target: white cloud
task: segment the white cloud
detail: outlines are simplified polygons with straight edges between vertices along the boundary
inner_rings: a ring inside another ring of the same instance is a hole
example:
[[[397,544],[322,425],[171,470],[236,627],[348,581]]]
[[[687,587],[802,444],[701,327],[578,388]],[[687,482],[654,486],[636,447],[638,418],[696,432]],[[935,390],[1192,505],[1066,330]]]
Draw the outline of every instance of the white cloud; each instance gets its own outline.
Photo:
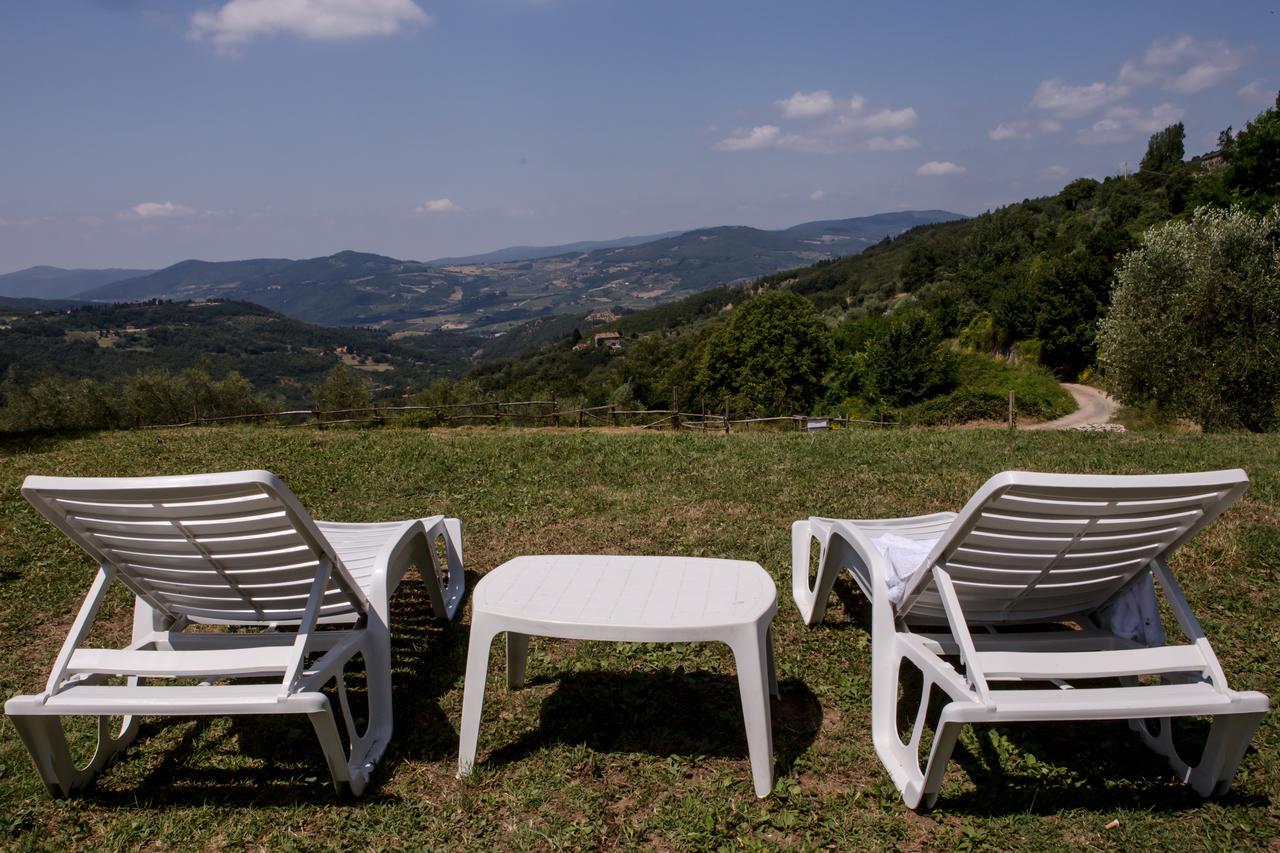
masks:
[[[768,147],[777,144],[782,129],[775,125],[761,125],[748,130],[739,128],[734,131],[731,135],[714,144],[713,149],[721,151],[735,151],[750,150]]]
[[[448,198],[440,198],[426,201],[422,206],[415,208],[415,212],[420,213],[448,213],[462,211],[461,207],[457,205]]]
[[[1036,124],[1043,133],[1057,133],[1063,131],[1063,124],[1059,121],[1052,119],[1043,119]]]
[[[950,161],[931,161],[921,165],[916,170],[916,174],[920,176],[948,176],[964,174],[967,169]]]
[[[818,154],[851,153],[861,151],[895,151],[912,149],[920,145],[915,139],[897,132],[913,127],[919,121],[916,109],[909,107],[895,110],[886,108],[870,114],[861,114],[868,100],[856,94],[846,101],[837,101],[827,89],[812,92],[796,92],[790,98],[773,102],[788,118],[809,119],[816,118],[821,120],[804,126],[803,130],[793,130],[777,124],[763,124],[748,128],[738,128],[711,146],[716,151],[741,151],[771,148]]]
[[[194,215],[197,211],[193,208],[167,201],[165,202],[142,202],[117,214],[118,218],[135,220],[179,218]]]
[[[1196,41],[1190,34],[1183,34],[1178,36],[1159,39],[1155,40],[1148,48],[1143,57],[1143,63],[1148,66],[1170,66],[1179,64],[1196,56]]]
[[[1242,66],[1243,62],[1238,56],[1231,54],[1215,59],[1202,61],[1195,64],[1169,82],[1167,88],[1177,92],[1187,94],[1199,92],[1217,86]]]
[[[1102,119],[1077,133],[1077,141],[1083,144],[1107,144],[1131,141],[1141,135],[1150,135],[1180,120],[1184,114],[1185,110],[1166,102],[1147,111],[1125,106],[1111,107]]]
[[[1134,87],[1140,87],[1149,85],[1159,79],[1160,73],[1143,66],[1141,62],[1130,60],[1122,64],[1117,76],[1117,82],[1123,85]]]
[[[412,0],[229,0],[215,11],[196,11],[192,17],[188,35],[197,40],[207,37],[219,48],[235,48],[258,36],[286,33],[314,40],[333,40],[392,35],[407,27],[430,24],[432,18]]]
[[[917,123],[918,115],[914,108],[908,107],[898,110],[884,109],[863,118],[855,118],[850,120],[857,126],[874,131],[897,131],[909,129]]]
[[[1237,91],[1237,96],[1243,100],[1254,103],[1271,101],[1275,93],[1263,88],[1263,78],[1258,78],[1241,87]]]
[[[1134,115],[1129,117],[1129,125],[1136,131],[1143,134],[1152,134],[1181,120],[1185,113],[1183,109],[1169,103],[1165,103],[1152,108],[1147,114],[1136,110]]]
[[[1128,62],[1121,69],[1122,77],[1127,74],[1142,86],[1160,80],[1166,89],[1186,94],[1195,93],[1219,85],[1250,61],[1253,53],[1252,49],[1234,48],[1224,40],[1204,41],[1187,34],[1155,40],[1144,54],[1140,63]]]
[[[820,116],[830,112],[835,108],[835,102],[829,91],[823,90],[819,90],[807,93],[797,91],[793,95],[786,99],[775,101],[776,105],[785,117],[792,118],[808,118]]]
[[[820,201],[825,198],[826,194],[824,190],[816,190],[809,194],[809,200],[816,202]]]
[[[1040,82],[1031,102],[1031,106],[1054,113],[1059,118],[1078,118],[1100,107],[1126,97],[1130,90],[1126,85],[1097,82],[1087,85],[1069,85],[1058,79],[1051,79]]]
[[[1080,130],[1077,135],[1077,140],[1083,144],[1105,144],[1122,142],[1130,140],[1135,136],[1130,130],[1126,129],[1123,122],[1114,118],[1105,118],[1099,120],[1088,128]]]
[[[1019,120],[1006,123],[1002,122],[988,132],[989,140],[1000,141],[1014,139],[1029,139],[1033,135],[1030,122]]]
[[[1062,165],[1050,165],[1044,169],[1044,176],[1049,179],[1057,180],[1066,177],[1069,173],[1068,168]]]
[[[866,146],[868,151],[898,151],[911,150],[919,147],[919,141],[909,135],[900,135],[890,138],[882,136],[876,136],[867,140]]]

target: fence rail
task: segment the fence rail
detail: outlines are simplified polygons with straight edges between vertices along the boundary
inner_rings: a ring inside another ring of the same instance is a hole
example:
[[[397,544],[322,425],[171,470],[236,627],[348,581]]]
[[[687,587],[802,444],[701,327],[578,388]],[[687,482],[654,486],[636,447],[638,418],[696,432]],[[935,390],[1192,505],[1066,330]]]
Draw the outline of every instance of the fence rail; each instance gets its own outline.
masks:
[[[665,428],[731,433],[733,427],[748,428],[754,425],[792,423],[799,431],[811,431],[811,424],[820,429],[861,425],[883,428],[902,427],[901,421],[857,419],[853,417],[796,415],[732,418],[727,401],[722,415],[707,411],[685,412],[678,409],[622,409],[613,405],[561,408],[555,400],[540,401],[493,401],[454,404],[377,406],[333,410],[303,409],[209,417],[197,416],[186,422],[142,426],[146,429],[183,428],[231,422],[251,422],[275,419],[285,421],[285,426],[321,427],[346,424],[380,425],[413,413],[431,413],[436,426],[482,422],[517,425],[536,423],[582,427],[605,426],[630,426],[644,429]],[[535,407],[549,408],[545,411],[535,411]]]

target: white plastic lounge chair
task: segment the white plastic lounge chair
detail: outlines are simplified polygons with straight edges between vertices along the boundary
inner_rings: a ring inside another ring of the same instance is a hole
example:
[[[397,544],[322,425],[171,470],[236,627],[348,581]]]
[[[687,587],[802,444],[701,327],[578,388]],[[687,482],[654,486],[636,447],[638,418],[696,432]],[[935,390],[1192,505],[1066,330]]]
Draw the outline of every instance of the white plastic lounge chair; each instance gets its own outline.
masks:
[[[452,619],[464,591],[460,522],[443,516],[379,524],[345,524],[314,521],[287,487],[268,471],[247,471],[190,476],[125,478],[27,477],[21,492],[37,510],[100,563],[100,569],[55,662],[43,693],[10,698],[5,707],[51,795],[66,795],[82,787],[137,735],[137,715],[198,716],[244,714],[305,714],[320,740],[336,790],[361,794],[392,733],[389,598],[411,563],[419,568],[435,615]],[[131,644],[122,650],[82,647],[112,580],[120,580],[136,597]],[[59,717],[86,714],[99,717],[98,748],[86,767],[74,766]],[[365,659],[369,723],[361,734],[354,725],[344,681],[344,667],[358,654]],[[335,681],[350,750],[343,749],[333,708],[321,688]],[[191,625],[253,626],[259,631],[185,631]],[[437,542],[444,539],[449,582],[444,586]],[[165,679],[195,680],[197,685],[150,684]],[[119,732],[110,732],[109,716],[123,716]]]
[[[846,568],[872,604],[872,729],[876,751],[911,809],[933,806],[961,726],[970,723],[1127,719],[1148,746],[1167,758],[1178,777],[1202,796],[1225,793],[1269,702],[1265,694],[1230,690],[1213,651],[1166,563],[1172,552],[1221,513],[1246,489],[1249,480],[1242,470],[1172,475],[1106,476],[1004,472],[987,481],[960,512],[881,520],[808,519],[793,524],[793,595],[806,624],[820,623],[837,574]],[[1097,611],[1148,570],[1155,576],[1189,645],[1149,647],[1098,627]],[[916,540],[937,540],[918,569],[906,580],[900,605],[892,603],[884,572],[890,569],[873,540],[888,533]],[[1192,768],[1178,756],[1168,717],[1209,716],[1214,719],[1199,763]],[[905,743],[898,733],[899,674],[904,658],[921,670],[923,687],[911,736]],[[920,744],[933,687],[950,697],[936,724],[926,765],[920,766]],[[1020,631],[1016,627],[1037,623],[1074,623],[1077,630]],[[811,541],[821,544],[816,583],[809,582]],[[1106,685],[1071,683],[1100,678]]]

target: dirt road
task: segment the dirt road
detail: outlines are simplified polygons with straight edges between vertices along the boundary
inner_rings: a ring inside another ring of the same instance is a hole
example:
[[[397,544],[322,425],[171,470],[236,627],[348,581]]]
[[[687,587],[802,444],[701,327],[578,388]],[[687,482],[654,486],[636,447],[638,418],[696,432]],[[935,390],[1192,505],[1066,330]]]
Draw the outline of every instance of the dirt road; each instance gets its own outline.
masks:
[[[1032,430],[1065,429],[1082,424],[1109,423],[1119,405],[1103,392],[1090,386],[1068,383],[1062,383],[1076,401],[1078,407],[1076,411],[1062,418],[1052,421],[1025,427]]]

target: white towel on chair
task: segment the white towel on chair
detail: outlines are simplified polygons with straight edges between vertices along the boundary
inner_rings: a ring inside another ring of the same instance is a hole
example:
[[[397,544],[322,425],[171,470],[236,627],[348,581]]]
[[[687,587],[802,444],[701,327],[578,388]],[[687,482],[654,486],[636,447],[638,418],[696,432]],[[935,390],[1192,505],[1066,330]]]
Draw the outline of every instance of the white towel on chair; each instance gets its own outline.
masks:
[[[872,543],[886,559],[885,578],[891,603],[896,606],[902,602],[906,589],[906,583],[916,572],[937,543],[938,538],[922,539],[912,539],[894,534],[884,534],[871,538]]]
[[[1160,646],[1165,643],[1165,634],[1161,620],[1151,571],[1143,571],[1138,575],[1106,605],[1098,611],[1097,615],[1100,626],[1122,638],[1136,641],[1148,647]]]

